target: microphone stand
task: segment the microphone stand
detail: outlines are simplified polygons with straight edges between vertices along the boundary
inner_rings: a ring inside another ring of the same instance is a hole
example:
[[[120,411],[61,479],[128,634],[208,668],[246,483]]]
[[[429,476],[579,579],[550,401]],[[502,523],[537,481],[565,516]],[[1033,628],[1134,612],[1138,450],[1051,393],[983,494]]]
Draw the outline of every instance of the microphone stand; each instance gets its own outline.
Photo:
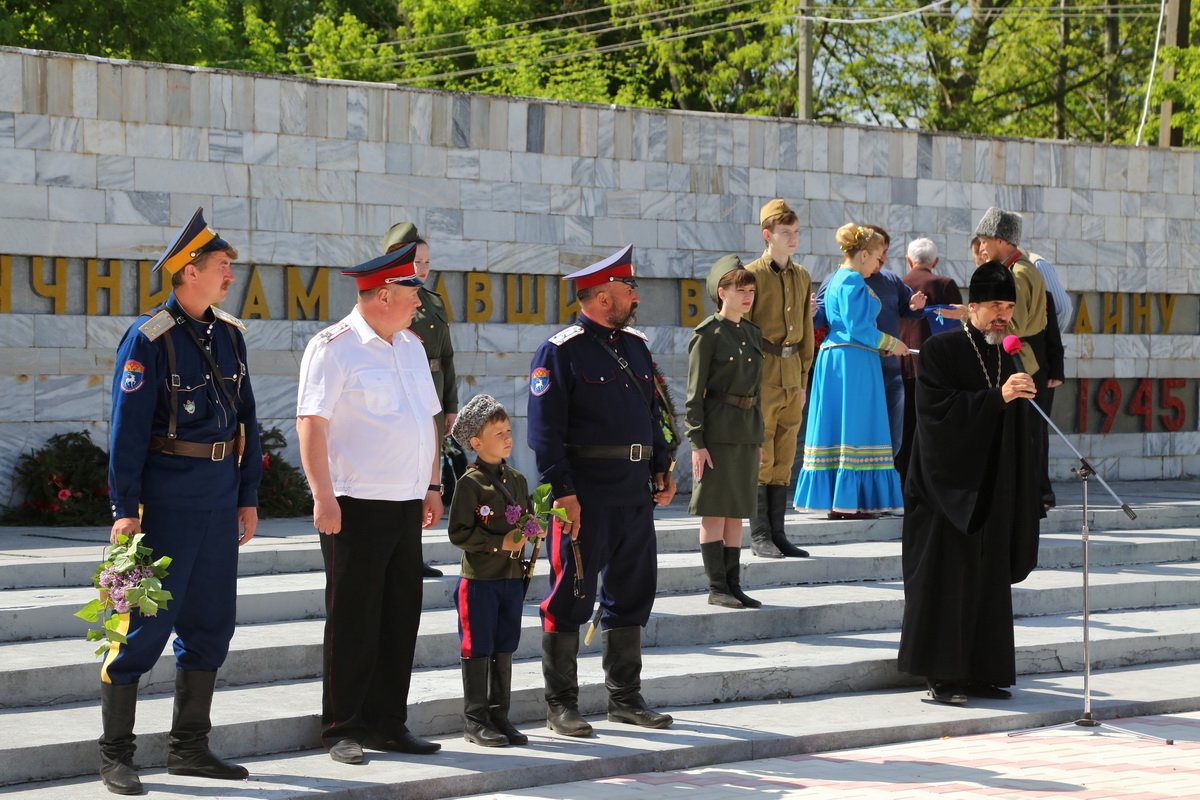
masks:
[[[1052,730],[1079,727],[1107,730],[1145,740],[1174,745],[1174,740],[1152,736],[1095,720],[1092,713],[1090,682],[1091,674],[1091,663],[1089,629],[1090,610],[1089,605],[1089,511],[1088,480],[1094,476],[1113,498],[1130,520],[1136,519],[1136,514],[1127,503],[1123,502],[1046,413],[1031,399],[1027,398],[1029,403],[1067,445],[1078,459],[1080,465],[1071,471],[1081,480],[1082,498],[1082,540],[1083,676],[1083,715],[1074,721],[1058,725],[1008,733],[1009,738]],[[1018,356],[1014,356],[1017,368],[1024,372]]]

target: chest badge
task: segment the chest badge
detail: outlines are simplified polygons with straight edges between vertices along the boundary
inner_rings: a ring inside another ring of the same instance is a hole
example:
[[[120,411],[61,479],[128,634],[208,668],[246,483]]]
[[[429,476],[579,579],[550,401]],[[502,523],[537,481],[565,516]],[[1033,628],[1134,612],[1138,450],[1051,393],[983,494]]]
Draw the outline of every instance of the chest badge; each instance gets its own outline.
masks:
[[[196,409],[196,405],[194,401],[189,399],[184,403],[183,407],[186,413],[190,414],[194,414]]]

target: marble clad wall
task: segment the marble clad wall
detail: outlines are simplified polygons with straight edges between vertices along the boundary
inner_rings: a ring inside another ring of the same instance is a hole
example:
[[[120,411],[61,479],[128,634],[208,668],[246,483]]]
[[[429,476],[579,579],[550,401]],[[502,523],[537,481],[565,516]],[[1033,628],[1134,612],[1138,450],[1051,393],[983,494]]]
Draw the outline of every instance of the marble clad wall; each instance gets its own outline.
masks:
[[[1196,224],[1200,153],[949,135],[722,115],[593,106],[217,71],[0,48],[0,254],[113,259],[151,259],[200,205],[213,226],[238,246],[243,263],[325,266],[355,263],[376,253],[381,235],[394,220],[412,219],[433,243],[436,271],[559,274],[633,242],[640,279],[703,277],[714,258],[731,250],[753,258],[762,252],[757,209],[772,196],[785,197],[801,217],[798,257],[820,281],[839,261],[833,233],[846,220],[882,223],[894,236],[890,267],[903,272],[903,244],[917,235],[930,236],[944,253],[941,270],[966,283],[967,245],[974,223],[990,204],[1025,213],[1025,242],[1055,263],[1069,291],[1200,294],[1200,229]],[[130,318],[27,313],[41,307],[27,287],[13,285],[12,307],[0,315],[0,501],[5,503],[12,461],[53,433],[88,426],[99,440],[106,436],[113,351]],[[461,398],[487,390],[516,413],[518,467],[534,472],[522,443],[529,354],[558,325],[455,324]],[[1200,377],[1200,336],[1122,334],[1066,337],[1068,377]],[[1192,417],[1181,433],[1084,435],[1078,445],[1110,479],[1200,475],[1200,436]],[[251,365],[263,420],[292,432],[298,359],[308,338],[327,323],[251,320]],[[689,330],[649,307],[642,316],[660,362],[682,395]],[[1055,447],[1056,465],[1063,472],[1069,451]],[[347,310],[353,295],[338,288],[337,299]]]

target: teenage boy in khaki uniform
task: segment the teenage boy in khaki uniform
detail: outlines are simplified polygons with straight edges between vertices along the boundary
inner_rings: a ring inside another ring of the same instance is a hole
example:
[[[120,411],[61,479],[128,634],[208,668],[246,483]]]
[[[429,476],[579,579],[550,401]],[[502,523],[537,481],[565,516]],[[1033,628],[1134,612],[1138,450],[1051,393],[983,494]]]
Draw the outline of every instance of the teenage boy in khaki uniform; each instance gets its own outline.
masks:
[[[745,266],[756,278],[757,292],[751,312],[745,316],[762,330],[763,368],[761,401],[764,424],[763,461],[759,472],[757,509],[751,531],[753,553],[761,557],[807,557],[809,553],[786,540],[784,517],[806,395],[808,376],[814,358],[814,337],[810,302],[811,278],[805,268],[790,259],[798,244],[799,226],[797,215],[782,199],[773,199],[760,209],[760,222],[766,249],[761,257]]]

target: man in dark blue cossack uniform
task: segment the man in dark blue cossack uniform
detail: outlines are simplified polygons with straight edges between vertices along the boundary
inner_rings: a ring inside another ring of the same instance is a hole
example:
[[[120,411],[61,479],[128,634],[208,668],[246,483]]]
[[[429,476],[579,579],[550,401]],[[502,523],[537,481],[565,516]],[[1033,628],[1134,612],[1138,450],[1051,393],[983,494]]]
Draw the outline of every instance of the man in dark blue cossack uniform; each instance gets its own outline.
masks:
[[[100,739],[101,775],[110,792],[139,795],[143,789],[132,762],[135,747],[133,730],[139,678],[156,663],[173,629],[177,672],[168,762],[168,773],[237,780],[248,776],[246,768],[222,761],[208,749],[211,704],[217,669],[224,663],[234,629],[238,547],[251,539],[257,526],[257,491],[262,469],[255,403],[247,370],[243,322],[212,305],[224,299],[233,280],[231,261],[238,251],[206,225],[200,208],[153,268],[171,274],[172,293],[162,307],[138,318],[122,339],[116,358],[110,440],[109,489],[114,521],[109,539],[142,532],[155,557],[172,557],[164,587],[173,598],[155,617],[130,612],[126,644],[112,646],[101,667],[103,734]]]
[[[542,481],[552,484],[555,507],[565,508],[570,523],[554,521],[548,540],[551,590],[539,607],[543,624],[543,664],[549,729],[568,736],[589,736],[593,730],[578,711],[577,658],[580,626],[590,619],[597,597],[598,578],[612,573],[599,592],[609,720],[657,728],[669,726],[673,718],[648,708],[640,693],[641,632],[650,615],[656,588],[656,544],[651,507],[669,503],[675,492],[666,440],[657,424],[653,366],[645,335],[630,327],[638,302],[630,245],[609,258],[563,278],[574,282],[581,309],[580,319],[539,346],[531,363],[528,445],[533,449]]]

